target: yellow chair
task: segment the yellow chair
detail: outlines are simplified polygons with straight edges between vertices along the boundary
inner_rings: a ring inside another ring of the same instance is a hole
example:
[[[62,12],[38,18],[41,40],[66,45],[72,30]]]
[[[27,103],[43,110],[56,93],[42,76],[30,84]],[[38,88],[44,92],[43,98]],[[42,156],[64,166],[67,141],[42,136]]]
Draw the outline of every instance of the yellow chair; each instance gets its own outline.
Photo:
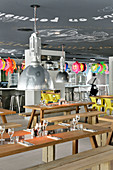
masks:
[[[96,108],[97,110],[101,111],[101,110],[103,106],[103,100],[101,100],[101,104],[97,104],[97,99],[99,99],[99,98],[91,96],[90,97],[92,102],[96,103],[92,105],[92,108]]]
[[[55,95],[57,99],[57,103],[58,101],[61,97],[60,94],[56,93]]]
[[[55,94],[49,93],[51,94],[48,94],[49,97],[51,102],[57,102],[57,98],[56,98]]]
[[[49,95],[45,93],[41,93],[41,100],[45,100],[46,105],[50,100],[50,99]]]
[[[113,104],[111,103],[111,99],[107,98],[104,98],[105,102],[104,109],[106,113],[108,109],[109,111],[109,113],[112,114],[113,108]]]

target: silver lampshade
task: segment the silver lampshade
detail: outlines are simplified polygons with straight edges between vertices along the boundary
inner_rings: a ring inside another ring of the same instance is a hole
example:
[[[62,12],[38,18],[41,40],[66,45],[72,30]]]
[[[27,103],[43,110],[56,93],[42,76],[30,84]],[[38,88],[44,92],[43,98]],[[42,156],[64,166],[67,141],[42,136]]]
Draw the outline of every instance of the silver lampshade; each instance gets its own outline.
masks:
[[[64,71],[62,73],[61,71],[59,72],[58,73],[56,77],[56,82],[60,83],[64,82],[68,82],[69,81],[69,77],[68,73]]]
[[[25,68],[20,76],[19,80],[18,81],[18,90],[31,90],[35,89],[39,90],[46,89],[52,89],[54,88],[52,79],[51,78],[49,73],[45,68],[40,65],[41,59],[41,39],[38,34],[36,30],[36,23],[34,23],[34,31],[35,31],[31,36],[29,41],[29,45],[30,57],[34,58],[33,59],[30,65]],[[40,6],[32,5],[33,8],[34,6],[34,19],[36,16],[36,8]]]
[[[47,70],[40,65],[38,63],[37,66],[30,65],[27,67],[25,69],[22,73],[19,80],[18,85],[18,89],[21,90],[28,90],[28,89],[30,90],[35,89],[39,90],[40,89],[53,89],[54,87],[53,82]]]
[[[59,71],[56,77],[56,82],[59,83],[64,83],[69,81],[69,76],[67,72],[66,72],[64,68],[65,68],[65,58],[63,48],[63,44],[62,47],[62,55],[60,59],[60,73]]]

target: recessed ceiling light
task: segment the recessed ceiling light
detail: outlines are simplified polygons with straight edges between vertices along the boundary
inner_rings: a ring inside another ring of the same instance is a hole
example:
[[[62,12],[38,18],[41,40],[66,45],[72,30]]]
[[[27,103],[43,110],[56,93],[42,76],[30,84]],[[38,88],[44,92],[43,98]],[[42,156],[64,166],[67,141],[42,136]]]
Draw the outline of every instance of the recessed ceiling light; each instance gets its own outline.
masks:
[[[95,58],[90,58],[91,61],[95,61]]]
[[[58,31],[57,31],[53,34],[58,35],[61,33]]]

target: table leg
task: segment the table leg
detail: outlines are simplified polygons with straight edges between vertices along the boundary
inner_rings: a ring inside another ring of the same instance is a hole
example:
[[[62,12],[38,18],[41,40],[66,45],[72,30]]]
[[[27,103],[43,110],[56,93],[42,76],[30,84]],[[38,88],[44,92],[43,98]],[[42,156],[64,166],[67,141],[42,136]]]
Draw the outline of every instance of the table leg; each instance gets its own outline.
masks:
[[[48,162],[55,160],[55,145],[51,145],[53,146],[44,147],[42,150],[42,161],[47,163]]]
[[[110,132],[109,131],[107,140],[106,145],[112,144],[111,143],[113,135],[113,132]]]
[[[40,110],[40,121],[42,125],[43,123],[42,118],[44,118],[44,110]]]
[[[97,148],[98,146],[96,139],[95,135],[94,137],[93,135],[91,138],[90,136],[90,140],[92,147],[93,148]]]
[[[72,154],[74,154],[78,153],[78,140],[73,140],[72,145]]]
[[[30,129],[33,121],[36,110],[32,110],[31,116],[29,121],[28,124],[27,128],[29,128]]]
[[[87,105],[84,105],[85,112],[89,112]],[[87,121],[88,117],[85,117],[85,123],[87,123]]]
[[[76,113],[79,113],[79,106],[76,106]]]
[[[5,115],[1,115],[1,116],[3,123],[7,123],[7,121]]]
[[[32,122],[32,126],[33,128],[36,124],[37,122],[38,124],[38,115],[35,115],[33,120]]]

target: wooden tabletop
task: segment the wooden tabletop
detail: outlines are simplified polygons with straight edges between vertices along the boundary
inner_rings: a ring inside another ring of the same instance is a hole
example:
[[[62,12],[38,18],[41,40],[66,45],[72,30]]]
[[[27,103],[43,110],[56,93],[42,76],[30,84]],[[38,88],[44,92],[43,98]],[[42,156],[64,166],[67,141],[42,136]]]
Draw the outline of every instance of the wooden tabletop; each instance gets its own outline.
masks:
[[[27,131],[21,130],[19,131],[15,131],[13,135],[13,137],[18,136],[30,135],[32,133]],[[5,139],[9,138],[9,134],[8,133],[4,133],[3,136],[4,140]],[[1,134],[0,137],[1,139]]]
[[[70,107],[77,106],[84,106],[92,104],[94,104],[94,102],[81,102],[77,103],[69,103],[60,105],[56,105],[50,106],[51,105],[46,106],[34,105],[22,106],[25,108],[27,108],[35,110],[48,110],[62,108]]]
[[[16,114],[16,111],[9,110],[1,108],[0,109],[0,116],[12,114]]]
[[[49,146],[65,142],[70,141],[71,141],[83,138],[90,137],[104,133],[109,132],[111,132],[111,129],[109,128],[103,128],[87,124],[85,124],[84,127],[96,130],[98,130],[94,132],[90,132],[81,130],[66,132],[55,134],[54,135],[54,136],[62,138],[63,139],[58,140],[54,140],[54,139],[47,138],[47,136],[41,137],[36,137],[32,139],[26,140],[27,141],[34,144],[35,145],[31,146],[27,147],[19,144],[15,144],[11,145],[10,144],[2,145],[0,147],[0,157],[2,157],[15,154],[36,149]]]
[[[109,96],[111,95],[102,95],[98,96],[91,96],[89,97],[100,98],[107,98],[112,99],[113,97],[113,95]]]

